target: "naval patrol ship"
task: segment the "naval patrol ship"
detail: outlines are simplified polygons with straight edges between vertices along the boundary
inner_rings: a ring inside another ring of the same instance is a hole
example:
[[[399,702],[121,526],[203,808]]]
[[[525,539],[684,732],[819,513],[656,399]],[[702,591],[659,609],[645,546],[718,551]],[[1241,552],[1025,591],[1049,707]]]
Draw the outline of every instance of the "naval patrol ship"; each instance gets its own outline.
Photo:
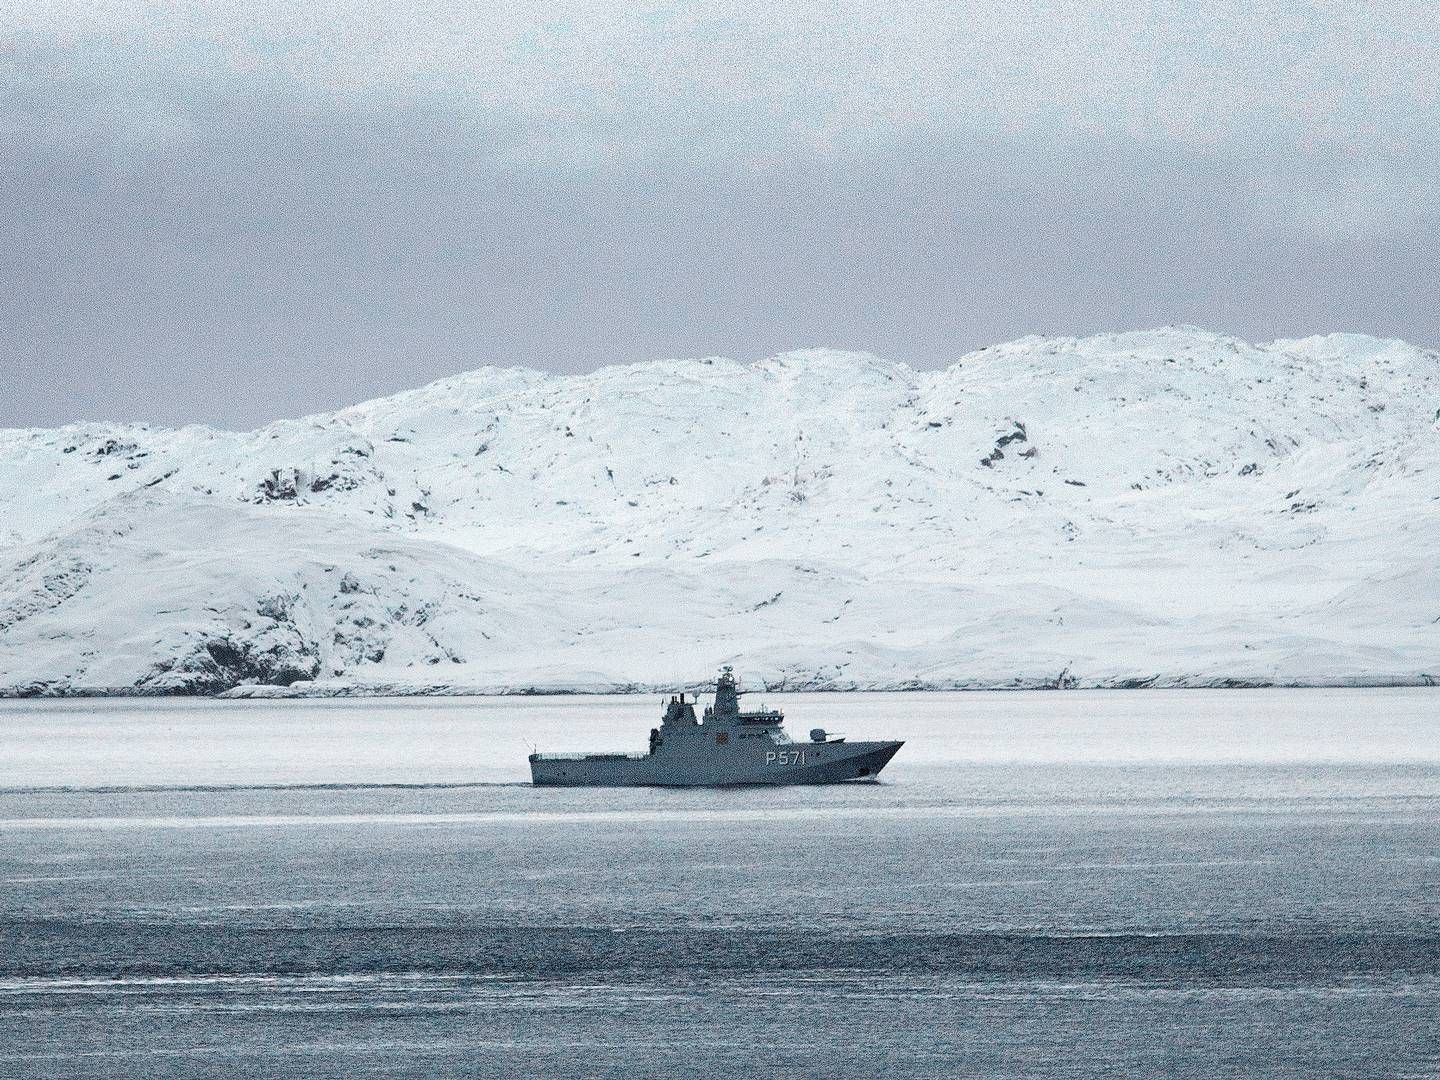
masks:
[[[533,784],[572,786],[714,786],[768,784],[815,784],[874,780],[904,742],[849,742],[817,728],[811,731],[809,743],[795,743],[783,730],[783,714],[778,710],[740,711],[737,683],[730,667],[724,668],[718,678],[713,706],[705,709],[702,720],[696,720],[695,706],[683,693],[670,697],[660,728],[652,729],[647,753],[532,753],[529,758]]]

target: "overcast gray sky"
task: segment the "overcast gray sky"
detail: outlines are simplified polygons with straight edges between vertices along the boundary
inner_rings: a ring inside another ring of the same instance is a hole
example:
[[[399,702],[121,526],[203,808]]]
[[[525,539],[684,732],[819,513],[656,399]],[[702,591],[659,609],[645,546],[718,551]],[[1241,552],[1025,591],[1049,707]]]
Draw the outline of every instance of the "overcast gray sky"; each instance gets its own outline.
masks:
[[[406,3],[0,1],[0,426],[50,425],[86,418],[245,426],[341,405],[491,362],[574,372],[618,361],[721,354],[743,359],[816,345],[866,349],[925,368],[1024,333],[1078,333],[1189,322],[1255,339],[1346,329],[1440,345],[1440,7],[1422,3],[912,3],[410,2]]]

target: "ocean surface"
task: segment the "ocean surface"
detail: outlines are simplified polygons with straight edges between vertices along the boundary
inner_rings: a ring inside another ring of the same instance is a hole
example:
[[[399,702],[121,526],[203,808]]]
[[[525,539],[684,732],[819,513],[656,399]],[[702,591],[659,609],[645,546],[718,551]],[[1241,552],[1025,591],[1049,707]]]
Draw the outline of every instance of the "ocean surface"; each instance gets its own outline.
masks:
[[[1440,1077],[1440,689],[773,695],[794,735],[819,725],[852,737],[908,740],[879,783],[817,788],[698,790],[545,790],[528,786],[527,749],[642,749],[660,707],[647,697],[238,702],[126,700],[0,702],[0,1077],[1131,1077]]]

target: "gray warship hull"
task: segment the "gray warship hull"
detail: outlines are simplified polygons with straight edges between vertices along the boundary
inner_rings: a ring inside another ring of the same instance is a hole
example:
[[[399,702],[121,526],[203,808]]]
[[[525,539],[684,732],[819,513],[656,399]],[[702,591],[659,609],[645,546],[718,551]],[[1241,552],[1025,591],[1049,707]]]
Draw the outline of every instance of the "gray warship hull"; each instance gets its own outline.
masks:
[[[811,731],[809,743],[794,742],[783,729],[783,714],[778,710],[743,711],[739,704],[740,691],[731,669],[726,667],[717,681],[714,705],[697,718],[694,704],[682,693],[669,699],[660,726],[650,732],[650,745],[647,753],[532,753],[529,758],[533,784],[545,786],[715,786],[825,784],[874,780],[903,744],[899,741],[849,742],[818,728]]]
[[[533,784],[555,786],[722,786],[816,784],[874,781],[904,742],[876,742],[770,745],[760,748],[737,746],[734,753],[724,753],[724,746],[702,755],[580,754],[533,755],[530,760]]]

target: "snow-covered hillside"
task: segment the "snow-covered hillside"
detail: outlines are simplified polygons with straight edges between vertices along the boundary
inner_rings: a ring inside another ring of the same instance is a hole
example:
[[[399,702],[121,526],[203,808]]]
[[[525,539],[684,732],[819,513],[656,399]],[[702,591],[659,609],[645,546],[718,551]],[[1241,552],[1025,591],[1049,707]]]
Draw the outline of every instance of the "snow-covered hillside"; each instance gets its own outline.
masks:
[[[513,688],[592,688],[696,682],[730,661],[756,684],[839,687],[1265,682],[1425,681],[1440,674],[1440,355],[1398,342],[1339,335],[1252,345],[1187,327],[1080,339],[1029,338],[973,353],[943,371],[921,373],[865,354],[801,351],[747,366],[722,359],[635,364],[571,378],[487,367],[396,396],[247,433],[105,424],[0,432],[0,686],[23,692],[215,691],[250,682]]]

